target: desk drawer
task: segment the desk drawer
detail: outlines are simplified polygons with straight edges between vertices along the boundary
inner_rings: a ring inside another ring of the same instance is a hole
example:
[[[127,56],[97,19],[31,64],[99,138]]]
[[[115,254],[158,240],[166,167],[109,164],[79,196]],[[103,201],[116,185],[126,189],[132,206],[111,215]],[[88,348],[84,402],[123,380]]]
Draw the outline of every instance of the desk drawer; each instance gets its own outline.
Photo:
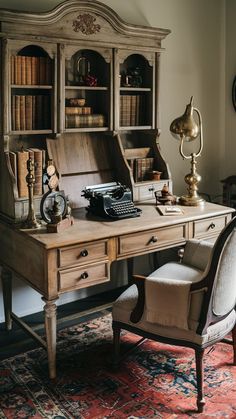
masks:
[[[193,223],[193,238],[194,238],[198,239],[203,238],[207,239],[208,236],[216,235],[220,233],[220,232],[225,226],[227,222],[227,215],[222,215],[224,216],[211,218],[195,221]]]
[[[71,289],[76,289],[83,288],[99,284],[105,282],[109,281],[109,263],[100,263],[88,266],[86,265],[80,268],[76,267],[59,271],[59,292],[63,291],[67,291]]]
[[[187,236],[186,228],[185,224],[180,224],[178,225],[169,227],[161,229],[155,230],[149,230],[142,233],[138,233],[130,235],[119,237],[118,251],[120,256],[145,253],[160,248],[168,247],[170,245],[181,244],[186,240]]]
[[[93,243],[84,244],[76,246],[72,246],[65,248],[59,249],[59,267],[64,267],[74,265],[78,265],[92,262],[96,260],[103,259],[103,260],[108,258],[108,240],[103,240],[105,241],[101,241]]]

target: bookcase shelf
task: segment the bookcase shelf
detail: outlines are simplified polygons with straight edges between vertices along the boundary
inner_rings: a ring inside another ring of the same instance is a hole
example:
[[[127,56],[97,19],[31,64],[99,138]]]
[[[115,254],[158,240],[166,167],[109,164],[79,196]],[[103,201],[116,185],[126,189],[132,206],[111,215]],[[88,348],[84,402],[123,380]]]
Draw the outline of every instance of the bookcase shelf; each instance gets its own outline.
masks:
[[[102,86],[95,86],[97,87],[91,86],[93,87],[89,86],[67,86],[66,85],[65,90],[80,90],[84,91],[88,90],[95,91],[107,91],[108,89],[108,87]]]
[[[67,0],[52,11],[40,14],[39,20],[35,14],[0,10],[1,87],[0,92],[1,109],[0,118],[0,136],[2,145],[0,155],[0,212],[14,221],[23,219],[27,214],[27,196],[20,198],[18,173],[21,167],[15,163],[19,153],[30,149],[41,150],[43,154],[42,173],[48,159],[53,159],[56,164],[60,180],[60,187],[68,196],[74,209],[88,204],[80,195],[86,185],[118,181],[130,187],[135,201],[153,198],[154,191],[167,184],[171,191],[172,183],[167,163],[161,155],[158,143],[160,130],[159,69],[161,56],[163,52],[162,41],[169,34],[170,30],[133,25],[124,22],[110,8],[96,0]],[[161,181],[155,181],[144,176],[142,180],[137,179],[127,160],[133,159],[143,159],[143,168],[153,161],[152,169],[161,171]],[[39,211],[40,195],[35,196],[37,213]]]
[[[137,87],[121,87],[120,90],[120,92],[130,92],[128,91],[135,92],[151,92],[151,88]]]
[[[16,85],[14,84],[10,86],[12,89],[19,90],[25,89],[36,90],[42,90],[40,89],[47,90],[52,90],[53,88],[53,86],[51,85]]]

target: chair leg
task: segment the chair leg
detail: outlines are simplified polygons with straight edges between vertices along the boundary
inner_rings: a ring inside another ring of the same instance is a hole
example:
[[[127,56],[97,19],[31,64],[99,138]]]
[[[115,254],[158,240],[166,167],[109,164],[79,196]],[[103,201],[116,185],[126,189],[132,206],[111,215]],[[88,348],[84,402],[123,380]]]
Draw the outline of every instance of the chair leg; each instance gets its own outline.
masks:
[[[204,350],[202,349],[196,349],[195,351],[196,367],[197,387],[197,402],[198,412],[201,413],[203,412],[204,407],[205,403],[203,389],[203,360]]]
[[[232,331],[233,348],[234,355],[233,364],[234,365],[236,365],[236,325],[235,325]]]
[[[113,327],[113,366],[114,368],[118,367],[119,363],[120,353],[120,335],[121,329],[116,327]]]

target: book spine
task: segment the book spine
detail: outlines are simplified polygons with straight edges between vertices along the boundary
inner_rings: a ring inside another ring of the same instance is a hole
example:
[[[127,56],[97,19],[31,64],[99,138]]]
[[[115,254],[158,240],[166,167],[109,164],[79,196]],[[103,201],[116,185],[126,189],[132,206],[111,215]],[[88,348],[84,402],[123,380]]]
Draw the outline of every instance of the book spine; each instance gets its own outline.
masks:
[[[27,166],[27,161],[29,157],[29,153],[26,151],[20,151],[18,152],[17,153],[17,177],[18,189],[19,197],[28,197],[28,188],[26,180],[26,177],[28,173]]]
[[[31,85],[32,83],[32,57],[28,56],[25,57],[26,65],[26,85]]]
[[[32,97],[31,95],[27,95],[25,98],[25,129],[28,130],[32,130],[33,128],[32,119]]]
[[[16,111],[16,96],[14,95],[12,96],[11,97],[11,130],[14,131],[16,130],[16,123],[15,119]]]
[[[26,127],[25,120],[25,97],[26,96],[22,95],[20,97],[20,129],[21,131],[25,131]]]
[[[21,83],[21,56],[15,56],[15,84],[20,85]]]
[[[36,96],[34,95],[32,95],[32,129],[35,130],[36,128]]]
[[[17,131],[21,129],[20,118],[20,96],[18,95],[13,96],[15,97],[15,130]]]
[[[26,58],[25,56],[21,56],[21,83],[22,85],[26,85]]]
[[[31,81],[32,85],[37,85],[38,83],[38,78],[39,68],[38,63],[39,65],[38,59],[39,58],[34,56],[32,57],[31,58]]]
[[[15,57],[13,54],[11,57],[11,67],[10,71],[11,69],[10,75],[11,73],[11,84],[15,84]]]

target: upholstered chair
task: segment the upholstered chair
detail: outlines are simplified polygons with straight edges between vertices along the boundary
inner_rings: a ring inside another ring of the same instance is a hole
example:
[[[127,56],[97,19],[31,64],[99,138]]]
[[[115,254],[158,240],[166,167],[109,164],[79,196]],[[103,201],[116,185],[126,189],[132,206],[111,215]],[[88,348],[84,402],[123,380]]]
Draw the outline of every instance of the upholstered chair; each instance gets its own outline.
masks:
[[[236,365],[236,314],[235,310],[236,298],[236,217],[234,217],[223,230],[217,239],[214,245],[204,241],[191,240],[187,242],[184,253],[182,262],[168,262],[147,277],[134,275],[134,284],[125,290],[113,305],[114,361],[117,366],[119,360],[120,330],[125,329],[143,337],[169,344],[193,348],[195,352],[197,383],[197,402],[198,412],[202,412],[205,404],[203,390],[203,356],[205,348],[222,340],[229,341],[226,337],[232,331],[233,357],[233,364]]]

